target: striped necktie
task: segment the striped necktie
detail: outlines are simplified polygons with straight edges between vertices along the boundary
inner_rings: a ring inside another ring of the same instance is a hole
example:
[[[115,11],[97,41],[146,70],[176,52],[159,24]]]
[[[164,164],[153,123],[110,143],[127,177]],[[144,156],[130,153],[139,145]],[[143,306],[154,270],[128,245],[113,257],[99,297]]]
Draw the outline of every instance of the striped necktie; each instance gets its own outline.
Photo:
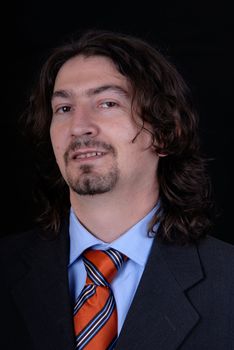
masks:
[[[111,248],[105,251],[95,250],[89,249],[83,253],[83,259],[87,274],[86,283],[76,302],[74,309],[74,322],[76,341],[76,349],[79,350],[112,350],[117,339],[117,313],[115,300],[111,289],[110,284],[116,275],[117,271],[121,268],[126,257],[119,252]]]

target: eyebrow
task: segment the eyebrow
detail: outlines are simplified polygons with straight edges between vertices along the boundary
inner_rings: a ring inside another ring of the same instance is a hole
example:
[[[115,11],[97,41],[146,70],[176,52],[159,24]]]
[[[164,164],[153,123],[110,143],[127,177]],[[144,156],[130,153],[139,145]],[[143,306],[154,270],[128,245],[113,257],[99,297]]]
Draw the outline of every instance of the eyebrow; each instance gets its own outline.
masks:
[[[125,97],[129,97],[129,93],[119,85],[103,85],[97,87],[88,89],[85,93],[86,96],[91,97],[99,94],[105,91],[110,91],[118,93],[119,95],[123,95]],[[72,91],[66,90],[57,90],[53,92],[51,100],[55,99],[56,97],[65,98],[69,98],[73,97],[74,93]]]
[[[121,95],[128,96],[129,96],[129,93],[124,89],[121,86],[117,85],[105,85],[98,87],[89,89],[87,92],[87,95],[90,96],[99,94],[105,91],[112,91],[117,93]]]

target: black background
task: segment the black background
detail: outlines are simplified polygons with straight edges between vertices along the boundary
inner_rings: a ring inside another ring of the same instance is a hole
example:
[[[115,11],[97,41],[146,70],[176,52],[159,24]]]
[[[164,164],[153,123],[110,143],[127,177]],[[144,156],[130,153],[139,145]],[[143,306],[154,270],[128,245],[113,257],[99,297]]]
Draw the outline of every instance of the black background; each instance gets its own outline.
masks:
[[[200,116],[200,128],[203,150],[208,157],[214,159],[208,164],[213,185],[216,202],[220,211],[213,234],[223,240],[234,244],[234,236],[232,227],[233,215],[232,194],[233,132],[233,65],[233,44],[232,11],[229,5],[223,2],[217,4],[206,2],[179,2],[150,3],[128,3],[128,10],[122,2],[96,3],[74,1],[54,2],[32,2],[21,2],[17,5],[8,3],[6,9],[2,11],[2,17],[6,22],[1,30],[2,34],[2,87],[5,93],[1,111],[1,152],[2,234],[8,234],[29,228],[33,223],[33,204],[31,192],[33,179],[32,156],[20,133],[17,121],[26,104],[28,95],[40,68],[51,48],[61,43],[72,34],[86,28],[109,29],[136,35],[151,42],[161,49],[177,67],[191,89],[196,107]]]

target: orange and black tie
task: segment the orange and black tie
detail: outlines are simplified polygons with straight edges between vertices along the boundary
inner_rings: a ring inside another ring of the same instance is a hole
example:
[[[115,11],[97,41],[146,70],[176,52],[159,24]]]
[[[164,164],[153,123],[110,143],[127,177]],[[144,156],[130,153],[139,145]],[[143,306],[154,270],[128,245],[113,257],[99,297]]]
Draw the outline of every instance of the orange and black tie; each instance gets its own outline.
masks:
[[[111,248],[105,251],[87,249],[83,254],[83,259],[87,273],[86,283],[76,302],[74,309],[74,323],[76,339],[76,350],[109,350],[113,349],[117,339],[117,311],[114,296],[110,286],[111,282],[114,278],[126,259],[126,256]]]

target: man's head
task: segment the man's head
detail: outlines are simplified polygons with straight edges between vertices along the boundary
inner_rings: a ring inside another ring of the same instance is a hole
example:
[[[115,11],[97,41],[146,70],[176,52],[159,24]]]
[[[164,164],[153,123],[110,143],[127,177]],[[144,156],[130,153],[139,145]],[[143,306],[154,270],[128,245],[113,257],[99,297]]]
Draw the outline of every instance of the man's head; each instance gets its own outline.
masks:
[[[143,123],[141,117],[137,112],[137,107],[133,101],[131,85],[127,78],[120,73],[109,58],[102,56],[89,56],[77,55],[66,62],[59,71],[55,81],[52,102],[53,115],[50,130],[51,139],[56,159],[62,174],[71,190],[81,195],[92,195],[115,191],[120,195],[124,193],[129,196],[134,196],[135,190],[144,191],[147,182],[152,187],[156,181],[156,171],[158,160],[158,156],[152,144],[151,125],[145,125],[149,129],[143,129]]]
[[[182,236],[187,237],[192,221],[200,219],[200,236],[208,222],[206,210],[208,205],[207,198],[208,194],[207,179],[204,172],[204,163],[199,153],[199,144],[197,130],[197,118],[191,106],[186,85],[178,72],[159,51],[140,39],[116,33],[91,31],[83,35],[79,40],[71,42],[54,50],[43,67],[38,85],[28,110],[28,121],[37,143],[50,144],[50,136],[57,162],[64,178],[56,170],[55,190],[64,189],[66,199],[68,195],[64,179],[72,190],[82,194],[101,193],[112,190],[125,178],[125,184],[138,184],[146,179],[144,175],[148,171],[158,177],[160,192],[164,213],[161,219],[167,238],[172,239],[170,232],[173,227],[180,231]],[[56,226],[54,218],[58,221],[62,201],[50,201],[49,208],[57,206],[57,210],[52,223],[51,212],[47,211],[46,217],[50,227]],[[140,161],[136,162],[137,153]],[[135,155],[131,159],[131,151]],[[163,154],[167,157],[159,159]]]

